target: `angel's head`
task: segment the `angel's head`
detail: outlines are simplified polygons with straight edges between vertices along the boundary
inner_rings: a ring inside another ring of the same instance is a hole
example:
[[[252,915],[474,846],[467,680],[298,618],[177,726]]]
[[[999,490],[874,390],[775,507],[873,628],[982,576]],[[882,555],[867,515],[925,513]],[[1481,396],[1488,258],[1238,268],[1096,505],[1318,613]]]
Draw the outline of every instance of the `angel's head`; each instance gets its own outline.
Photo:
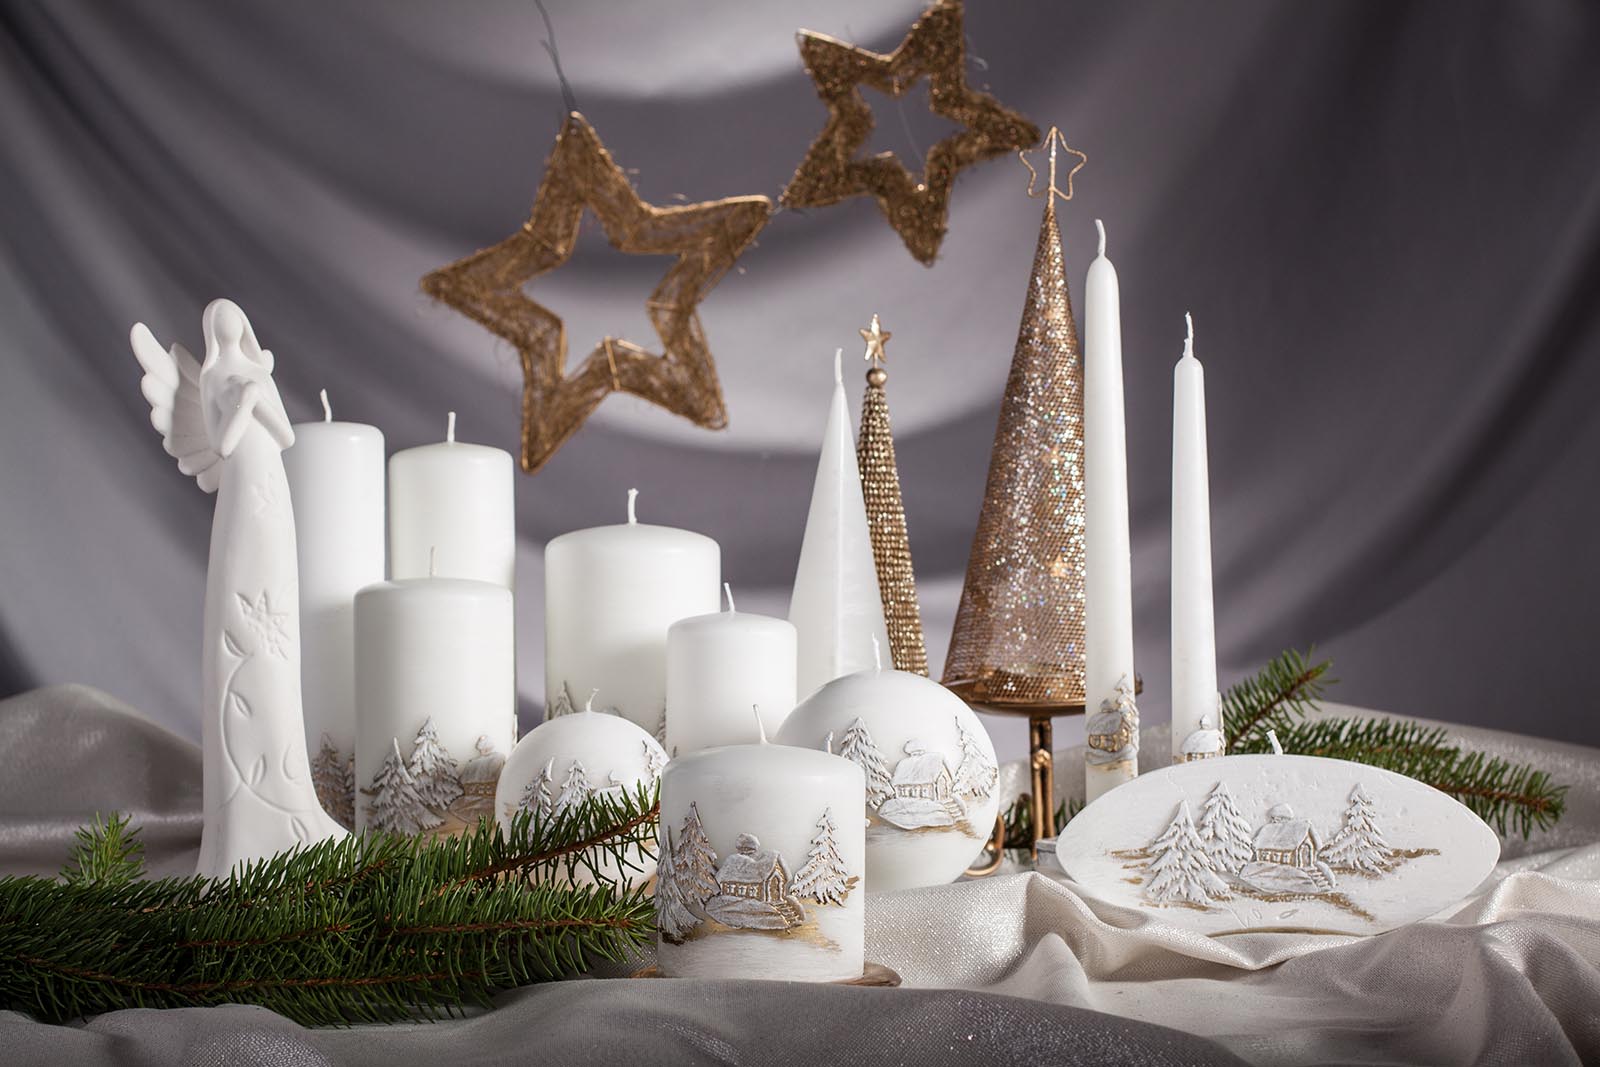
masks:
[[[274,361],[271,352],[261,347],[247,318],[237,304],[228,299],[217,299],[208,304],[203,315],[203,327],[206,345],[202,374],[220,369],[223,377],[238,376],[260,378],[271,375]]]

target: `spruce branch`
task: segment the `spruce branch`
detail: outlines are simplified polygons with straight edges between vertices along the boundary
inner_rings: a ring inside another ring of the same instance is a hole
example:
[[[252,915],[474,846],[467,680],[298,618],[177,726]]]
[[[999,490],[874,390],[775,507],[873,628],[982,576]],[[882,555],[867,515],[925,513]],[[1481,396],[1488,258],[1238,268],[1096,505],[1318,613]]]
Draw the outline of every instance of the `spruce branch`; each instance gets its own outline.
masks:
[[[98,813],[91,823],[75,831],[76,842],[68,862],[61,872],[62,881],[76,885],[118,885],[140,877],[144,872],[144,845],[138,838],[138,828],[131,827],[131,818],[120,813],[113,813],[103,820]]]
[[[1267,732],[1273,730],[1282,735],[1287,725],[1299,721],[1321,697],[1326,687],[1335,681],[1326,677],[1331,661],[1312,662],[1310,654],[1290,648],[1265,665],[1256,676],[1244,679],[1229,689],[1223,698],[1224,722],[1230,738],[1228,752],[1256,751],[1255,745],[1267,746]]]

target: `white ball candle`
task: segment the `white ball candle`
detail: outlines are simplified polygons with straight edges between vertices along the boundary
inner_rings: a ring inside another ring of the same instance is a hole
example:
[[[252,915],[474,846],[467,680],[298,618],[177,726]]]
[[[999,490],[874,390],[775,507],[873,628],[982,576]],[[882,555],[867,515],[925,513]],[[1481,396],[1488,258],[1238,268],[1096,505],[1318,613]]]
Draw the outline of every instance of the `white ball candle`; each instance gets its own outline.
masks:
[[[282,454],[295,518],[301,628],[303,709],[314,784],[323,807],[346,827],[353,826],[353,796],[349,788],[348,764],[353,757],[356,719],[354,687],[354,597],[360,588],[383,580],[385,564],[384,487],[384,439],[375,426],[334,420],[326,392],[321,392],[325,420],[294,425],[295,443]]]
[[[736,611],[731,589],[727,591],[727,611],[681,619],[668,629],[666,687],[666,750],[678,757],[708,748],[757,742],[759,729],[775,734],[796,703],[797,634],[788,620]],[[752,706],[759,710],[760,724],[751,716]]]
[[[874,892],[945,883],[956,880],[978,855],[994,828],[999,803],[998,770],[992,743],[978,718],[959,697],[924,676],[896,670],[872,669],[833,680],[797,707],[777,735],[779,743],[835,752],[857,764],[865,774],[869,823],[866,833],[867,882]]]
[[[545,721],[518,741],[501,774],[495,800],[495,813],[502,827],[507,829],[518,812],[532,811],[537,819],[556,819],[597,793],[632,798],[644,787],[653,785],[667,762],[666,753],[654,738],[626,719],[587,710]],[[595,873],[609,880],[621,879],[640,885],[656,873],[656,857],[640,848],[629,851],[626,867],[603,856],[593,872],[579,865],[572,874],[579,884],[593,883]]]
[[[547,718],[574,711],[577,697],[599,689],[604,707],[626,717],[660,739],[664,736],[667,628],[680,619],[717,611],[720,580],[720,548],[713,539],[685,530],[639,523],[635,511],[636,490],[629,490],[627,523],[571,532],[552,539],[545,548]]]
[[[513,739],[516,707],[512,595],[500,584],[461,579],[421,578],[374,584],[358,592],[355,601],[357,726],[355,771],[357,829],[409,833],[453,833],[472,828],[480,816],[494,815],[494,790]]]
[[[769,743],[712,749],[671,761],[661,776],[660,860],[656,893],[659,967],[665,976],[837,981],[859,978],[863,972],[864,779],[860,770],[849,761],[822,753]]]
[[[1174,762],[1185,759],[1184,746],[1197,731],[1220,729],[1214,620],[1204,371],[1194,354],[1193,319],[1186,315],[1188,326],[1183,355],[1174,368],[1174,388],[1171,529],[1171,741]]]
[[[455,441],[455,412],[449,412],[445,442],[401,450],[389,462],[389,575],[395,579],[439,576],[494,582],[512,590],[516,547],[513,462],[509,453],[500,449]]]

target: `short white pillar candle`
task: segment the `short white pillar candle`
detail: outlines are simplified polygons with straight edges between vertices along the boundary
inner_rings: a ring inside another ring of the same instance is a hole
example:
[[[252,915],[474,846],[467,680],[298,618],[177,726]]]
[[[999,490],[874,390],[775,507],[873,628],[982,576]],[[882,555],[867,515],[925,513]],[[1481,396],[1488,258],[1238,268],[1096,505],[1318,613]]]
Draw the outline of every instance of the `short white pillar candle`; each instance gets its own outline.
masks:
[[[496,784],[514,738],[515,696],[512,594],[500,584],[461,579],[421,578],[374,584],[358,592],[355,603],[357,728],[355,769],[357,829],[407,833],[453,833],[473,828],[482,814],[492,816]]]
[[[774,735],[796,703],[797,633],[788,620],[736,611],[731,589],[727,591],[727,611],[681,619],[669,626],[667,642],[666,705],[666,751],[678,757],[713,747],[756,742],[761,728]],[[759,710],[760,724],[751,715],[752,705]]]
[[[598,689],[605,709],[623,715],[657,738],[663,737],[668,627],[680,619],[717,611],[720,580],[720,548],[711,538],[681,529],[638,523],[635,511],[636,490],[630,490],[627,523],[570,532],[552,539],[545,548],[546,689],[547,717],[573,712],[585,694]]]
[[[712,749],[671,761],[662,774],[659,867],[656,894],[659,969],[667,976],[836,981],[858,978],[863,972],[865,783],[860,769],[847,760],[821,752],[771,744],[755,744]]]
[[[389,575],[393,580],[437,576],[494,582],[513,589],[516,542],[514,503],[514,469],[511,454],[498,448],[455,441],[455,412],[449,412],[445,442],[398,451],[389,461]]]
[[[326,391],[321,392],[324,420],[294,425],[295,443],[282,454],[295,518],[301,631],[302,694],[307,742],[318,797],[324,808],[346,827],[353,826],[353,797],[347,788],[347,766],[354,753],[355,724],[354,667],[354,597],[360,588],[383,580],[385,571],[384,440],[380,429],[370,425],[334,420]]]

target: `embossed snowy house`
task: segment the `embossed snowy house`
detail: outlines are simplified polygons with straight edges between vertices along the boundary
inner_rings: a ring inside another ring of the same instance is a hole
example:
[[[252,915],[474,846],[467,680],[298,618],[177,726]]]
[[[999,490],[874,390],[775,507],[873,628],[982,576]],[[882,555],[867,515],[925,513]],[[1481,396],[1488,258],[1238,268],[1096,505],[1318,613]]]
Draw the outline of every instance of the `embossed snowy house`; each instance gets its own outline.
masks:
[[[928,751],[921,740],[912,740],[905,743],[906,756],[897,763],[891,781],[895,797],[930,800],[942,803],[950,800],[954,792],[954,778],[941,753]]]
[[[752,834],[741,834],[736,840],[736,851],[724,859],[716,874],[721,893],[776,904],[786,897],[788,873],[777,850],[760,850],[759,839]]]
[[[462,808],[471,812],[492,813],[493,803],[499,778],[505,762],[505,757],[487,735],[480,735],[476,742],[478,756],[466,762],[458,772],[463,791]]]
[[[1086,722],[1086,760],[1091,763],[1102,764],[1136,758],[1136,712],[1131,695],[1123,686],[1119,686],[1116,698],[1102,701],[1100,709]]]
[[[1315,866],[1321,845],[1317,835],[1309,820],[1295,817],[1288,803],[1280,803],[1269,810],[1267,823],[1256,832],[1252,843],[1256,862],[1281,864],[1310,870]]]
[[[1215,727],[1215,718],[1211,713],[1207,713],[1200,719],[1200,728],[1192,732],[1182,744],[1178,762],[1188,762],[1221,756],[1224,752],[1225,742],[1222,732]]]

